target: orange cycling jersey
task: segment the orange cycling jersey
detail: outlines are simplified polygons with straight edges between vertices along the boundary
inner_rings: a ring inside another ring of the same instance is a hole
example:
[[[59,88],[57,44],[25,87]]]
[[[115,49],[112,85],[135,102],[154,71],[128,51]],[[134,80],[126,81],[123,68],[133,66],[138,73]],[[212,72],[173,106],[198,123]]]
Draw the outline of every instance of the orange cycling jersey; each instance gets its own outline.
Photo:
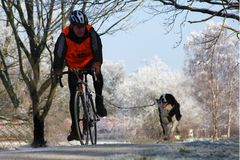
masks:
[[[66,46],[67,44],[66,59],[67,65],[70,69],[73,68],[84,68],[88,63],[90,61],[93,59],[93,53],[91,45],[91,38],[90,36],[86,38],[83,42],[79,43],[77,43],[73,41],[69,38],[67,36],[69,32],[70,28],[68,25],[63,31],[63,33],[66,37]],[[92,27],[91,25],[87,25],[86,28],[89,32]]]

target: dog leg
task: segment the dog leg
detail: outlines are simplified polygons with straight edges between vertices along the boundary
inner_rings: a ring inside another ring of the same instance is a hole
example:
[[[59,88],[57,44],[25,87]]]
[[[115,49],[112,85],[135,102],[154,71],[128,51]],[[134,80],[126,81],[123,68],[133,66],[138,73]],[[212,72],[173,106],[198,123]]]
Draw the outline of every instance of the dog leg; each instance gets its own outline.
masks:
[[[162,124],[163,131],[163,135],[166,136],[167,136],[168,132],[168,129],[167,124]]]
[[[174,115],[172,118],[172,128],[171,128],[169,136],[172,137],[173,137],[175,131],[179,123],[176,119],[176,118]],[[178,129],[177,128],[177,130],[178,130]]]
[[[176,134],[178,134],[179,136],[180,132],[178,125],[176,128]]]
[[[163,140],[168,140],[168,133],[169,133],[168,129],[168,125],[166,124],[162,124],[163,134]]]

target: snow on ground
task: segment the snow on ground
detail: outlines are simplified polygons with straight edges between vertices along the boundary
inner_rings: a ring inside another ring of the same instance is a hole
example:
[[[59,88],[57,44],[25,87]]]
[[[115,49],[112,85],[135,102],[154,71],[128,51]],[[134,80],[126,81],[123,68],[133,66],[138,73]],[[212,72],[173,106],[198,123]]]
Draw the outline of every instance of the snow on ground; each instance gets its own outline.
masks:
[[[143,159],[152,160],[158,159],[167,160],[177,159],[198,160],[239,160],[239,138],[232,138],[230,139],[226,139],[213,142],[208,140],[196,140],[181,142],[167,142],[156,144],[117,144],[109,142],[93,146],[90,145],[86,146],[73,145],[55,146],[51,146],[44,148],[30,148],[29,146],[21,147],[16,150],[8,151],[0,151],[0,159],[7,160],[17,159],[20,160],[44,160],[49,159],[54,160],[69,159],[67,160],[84,159],[103,159],[110,160],[126,159],[133,160],[137,159],[139,160]]]

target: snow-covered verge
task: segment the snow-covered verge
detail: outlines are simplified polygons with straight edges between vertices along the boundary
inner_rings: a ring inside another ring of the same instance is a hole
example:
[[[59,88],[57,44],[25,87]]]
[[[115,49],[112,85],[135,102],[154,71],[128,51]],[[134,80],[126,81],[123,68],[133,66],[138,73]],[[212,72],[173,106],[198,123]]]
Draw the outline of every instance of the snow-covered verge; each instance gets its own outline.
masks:
[[[131,154],[124,154],[116,155],[106,158],[109,159],[143,159],[152,160],[159,159],[164,160],[177,159],[181,159],[186,160],[184,159],[193,160],[206,160],[204,159],[213,160],[217,160],[221,159],[228,160],[239,160],[239,138],[231,138],[233,139],[228,139],[216,141],[214,142],[206,140],[197,140],[181,142],[169,143],[164,143],[156,145],[149,144],[144,146],[140,145],[136,145],[135,148],[139,147],[140,148],[149,147],[148,149],[138,152]]]
[[[205,140],[196,140],[189,142],[166,142],[159,144],[101,144],[94,146],[80,146],[76,145],[68,146],[51,146],[44,148],[39,148],[21,147],[17,150],[11,151],[0,151],[0,159],[9,160],[15,159],[22,160],[37,160],[41,159],[43,160],[48,159],[57,160],[66,159],[70,160],[81,159],[105,159],[109,160],[126,159],[133,160],[137,159],[139,160],[143,159],[152,160],[156,159],[169,160],[171,159],[204,160],[206,159],[211,160],[225,159],[230,160],[239,160],[239,138],[232,138],[230,139],[226,139],[213,142]]]

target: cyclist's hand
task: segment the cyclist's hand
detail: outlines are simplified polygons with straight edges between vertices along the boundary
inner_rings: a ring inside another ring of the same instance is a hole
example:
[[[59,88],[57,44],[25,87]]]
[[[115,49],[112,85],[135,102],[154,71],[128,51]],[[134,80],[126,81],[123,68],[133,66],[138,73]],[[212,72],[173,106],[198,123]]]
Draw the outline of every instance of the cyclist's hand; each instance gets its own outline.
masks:
[[[54,71],[54,75],[56,80],[59,81],[60,78],[61,80],[62,74],[62,70],[60,69],[55,69]]]
[[[99,62],[94,62],[92,66],[94,69],[95,67],[96,74],[99,75],[101,71],[101,63]]]

